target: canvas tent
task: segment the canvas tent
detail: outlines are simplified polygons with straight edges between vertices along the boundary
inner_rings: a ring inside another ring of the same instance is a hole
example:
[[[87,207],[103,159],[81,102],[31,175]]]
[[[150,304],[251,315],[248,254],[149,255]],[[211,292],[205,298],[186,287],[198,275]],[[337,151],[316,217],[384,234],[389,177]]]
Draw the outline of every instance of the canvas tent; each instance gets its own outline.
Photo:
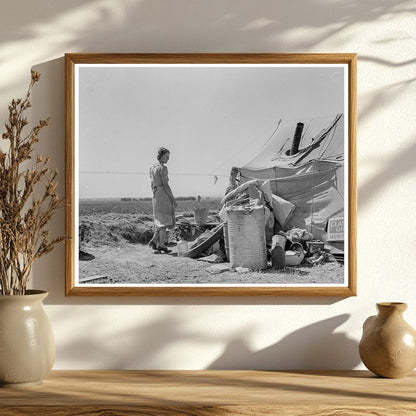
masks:
[[[317,238],[326,241],[327,235],[326,230],[328,219],[334,216],[342,217],[344,213],[344,114],[338,114],[333,117],[279,121],[277,128],[256,156],[240,169],[240,179],[242,183],[255,179],[265,179],[270,181],[272,193],[294,204],[295,208],[293,214],[288,220],[286,224],[280,224],[282,228],[286,230],[296,227],[308,230]],[[298,151],[294,154],[290,154],[295,130],[299,121],[304,124]]]

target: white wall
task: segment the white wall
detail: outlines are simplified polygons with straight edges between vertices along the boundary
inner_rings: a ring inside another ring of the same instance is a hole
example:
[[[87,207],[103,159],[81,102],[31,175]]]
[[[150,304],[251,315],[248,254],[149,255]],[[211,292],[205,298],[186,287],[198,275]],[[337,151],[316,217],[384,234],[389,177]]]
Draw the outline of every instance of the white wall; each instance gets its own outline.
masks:
[[[301,298],[252,299],[164,298],[64,298],[64,246],[38,262],[34,269],[33,286],[51,292],[44,306],[53,323],[57,347],[55,369],[165,369],[250,368],[273,369],[340,369],[361,368],[358,347],[363,320],[374,312],[377,301],[402,301],[410,303],[405,318],[416,328],[416,222],[413,215],[416,205],[416,147],[415,86],[416,82],[415,5],[414,1],[386,0],[294,0],[226,1],[180,0],[72,0],[68,1],[42,0],[32,1],[2,1],[0,19],[0,119],[5,120],[8,100],[24,95],[31,67],[42,72],[42,81],[37,84],[33,100],[33,119],[51,116],[54,124],[42,133],[40,151],[51,156],[59,171],[64,172],[64,76],[63,53],[69,52],[358,52],[358,130],[357,134],[358,194],[358,297],[345,299]],[[57,233],[64,233],[64,214],[60,212],[52,223]]]

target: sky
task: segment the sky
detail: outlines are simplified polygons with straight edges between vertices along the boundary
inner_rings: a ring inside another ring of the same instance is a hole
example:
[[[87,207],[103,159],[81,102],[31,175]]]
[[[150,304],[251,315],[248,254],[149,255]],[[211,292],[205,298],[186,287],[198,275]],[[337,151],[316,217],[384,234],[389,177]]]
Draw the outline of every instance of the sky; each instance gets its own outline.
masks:
[[[168,165],[170,185],[175,196],[219,196],[224,194],[231,167],[244,165],[252,159],[272,135],[281,119],[293,119],[300,121],[305,118],[334,116],[345,111],[344,84],[346,65],[301,65],[253,66],[240,64],[236,66],[194,65],[80,65],[76,79],[78,94],[76,110],[79,180],[79,198],[151,197],[149,169],[156,161],[157,149],[162,146],[171,150]]]

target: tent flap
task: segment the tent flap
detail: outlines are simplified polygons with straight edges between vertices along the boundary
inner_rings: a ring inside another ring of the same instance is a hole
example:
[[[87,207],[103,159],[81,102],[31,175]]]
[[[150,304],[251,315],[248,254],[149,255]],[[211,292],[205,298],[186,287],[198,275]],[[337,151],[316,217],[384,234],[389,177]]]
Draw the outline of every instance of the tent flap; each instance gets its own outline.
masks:
[[[272,193],[296,206],[293,213],[285,226],[285,230],[295,227],[306,229],[312,233],[314,237],[326,241],[326,227],[328,219],[335,215],[344,216],[344,153],[344,115],[338,115],[325,120],[326,128],[323,124],[324,120],[320,119],[316,122],[305,123],[309,128],[304,134],[302,140],[304,144],[298,154],[287,156],[287,150],[291,144],[287,139],[286,134],[280,135],[278,130],[274,136],[253,160],[240,169],[240,179],[242,183],[255,179],[269,180]],[[315,136],[309,137],[312,131],[311,126],[315,128]]]

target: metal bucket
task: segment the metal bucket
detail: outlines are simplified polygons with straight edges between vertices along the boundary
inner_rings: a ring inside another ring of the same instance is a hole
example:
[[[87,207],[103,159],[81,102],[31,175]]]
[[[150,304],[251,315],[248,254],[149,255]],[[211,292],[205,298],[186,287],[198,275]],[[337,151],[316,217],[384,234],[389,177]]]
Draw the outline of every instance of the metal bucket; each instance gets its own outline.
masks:
[[[226,211],[227,215],[228,241],[230,262],[232,268],[239,267],[244,267],[256,270],[267,268],[267,254],[265,232],[265,213],[263,205],[254,207],[231,207]]]
[[[199,225],[204,225],[207,223],[208,213],[208,208],[206,207],[198,207],[194,209],[194,219],[196,224]]]

